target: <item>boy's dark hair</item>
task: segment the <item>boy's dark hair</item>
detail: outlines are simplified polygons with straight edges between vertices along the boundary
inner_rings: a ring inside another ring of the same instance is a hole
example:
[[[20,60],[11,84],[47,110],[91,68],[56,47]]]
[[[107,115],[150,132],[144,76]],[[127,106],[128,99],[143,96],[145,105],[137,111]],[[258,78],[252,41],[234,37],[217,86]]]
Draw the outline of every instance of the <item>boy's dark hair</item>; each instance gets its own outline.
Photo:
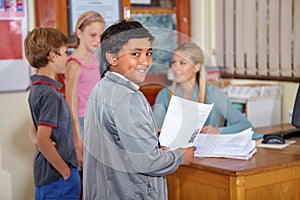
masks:
[[[26,58],[31,66],[35,68],[38,68],[43,67],[47,65],[49,61],[48,57],[50,52],[52,51],[58,54],[59,54],[60,50],[61,47],[66,46],[67,46],[68,42],[68,38],[65,36],[63,32],[58,29],[47,27],[39,27],[32,30],[32,31],[28,33],[24,41],[25,54]]]
[[[124,20],[112,25],[106,29],[103,33],[101,37],[101,55],[102,63],[107,68],[105,69],[109,70],[110,63],[107,60],[105,55],[106,53],[107,52],[115,54],[119,52],[122,49],[123,45],[127,43],[129,39],[138,38],[148,38],[151,42],[154,40],[154,36],[149,32],[149,30],[144,27],[140,22],[136,21],[129,21]]]

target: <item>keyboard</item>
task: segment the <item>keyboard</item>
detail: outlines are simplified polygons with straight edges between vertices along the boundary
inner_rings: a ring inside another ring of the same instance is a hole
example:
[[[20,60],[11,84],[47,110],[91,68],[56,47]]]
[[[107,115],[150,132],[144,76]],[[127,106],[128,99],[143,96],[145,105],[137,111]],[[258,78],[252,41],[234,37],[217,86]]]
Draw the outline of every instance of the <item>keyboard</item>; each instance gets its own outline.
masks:
[[[275,132],[268,134],[266,134],[262,137],[265,138],[267,136],[272,135],[276,135],[282,137],[283,139],[287,139],[293,137],[300,137],[300,128],[294,128],[292,129],[285,130],[281,131]]]

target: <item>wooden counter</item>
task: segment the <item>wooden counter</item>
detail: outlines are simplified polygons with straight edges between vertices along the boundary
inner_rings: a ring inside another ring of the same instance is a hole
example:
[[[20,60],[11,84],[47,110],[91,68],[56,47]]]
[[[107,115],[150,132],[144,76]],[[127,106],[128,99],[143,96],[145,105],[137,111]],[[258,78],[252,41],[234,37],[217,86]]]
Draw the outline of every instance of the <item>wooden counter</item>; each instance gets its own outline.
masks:
[[[198,200],[202,199],[209,200],[222,200],[229,199],[233,200],[284,199],[300,199],[300,138],[294,138],[297,142],[283,149],[257,148],[257,152],[250,160],[242,160],[223,158],[194,158],[193,162],[188,166],[182,166],[175,172],[167,176],[169,196],[169,200]],[[269,133],[280,130],[283,130],[291,127],[288,125],[283,125],[256,129],[256,132],[263,133]]]

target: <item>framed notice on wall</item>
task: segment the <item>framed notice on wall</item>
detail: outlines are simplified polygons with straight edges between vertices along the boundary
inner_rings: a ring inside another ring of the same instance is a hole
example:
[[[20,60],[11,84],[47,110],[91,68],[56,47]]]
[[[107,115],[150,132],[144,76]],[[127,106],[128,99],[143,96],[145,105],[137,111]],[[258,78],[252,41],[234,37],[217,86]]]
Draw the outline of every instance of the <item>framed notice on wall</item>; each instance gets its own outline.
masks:
[[[70,24],[69,31],[70,35],[74,35],[75,28],[78,17],[84,12],[91,10],[95,11],[102,15],[105,21],[105,28],[113,24],[121,19],[121,5],[120,0],[79,0],[73,1],[75,0],[69,0],[70,9],[70,13],[69,24]]]
[[[30,67],[27,62],[24,53],[23,42],[26,36],[28,30],[27,7],[27,0],[18,0],[12,1],[4,0],[0,0],[0,25],[1,29],[0,34],[0,91],[1,92],[23,91],[28,89],[30,85]]]

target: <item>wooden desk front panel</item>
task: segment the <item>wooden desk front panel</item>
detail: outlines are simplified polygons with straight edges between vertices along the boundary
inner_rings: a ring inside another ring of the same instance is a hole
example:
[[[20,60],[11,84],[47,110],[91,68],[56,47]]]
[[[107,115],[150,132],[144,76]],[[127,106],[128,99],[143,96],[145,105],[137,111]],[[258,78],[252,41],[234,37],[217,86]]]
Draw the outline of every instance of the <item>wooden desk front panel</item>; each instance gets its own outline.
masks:
[[[236,199],[250,199],[248,200],[257,199],[270,199],[274,200],[278,199],[282,200],[291,199],[300,199],[300,168],[299,163],[295,166],[283,167],[283,168],[270,171],[267,171],[263,173],[255,174],[248,176],[243,177],[239,177],[244,180],[241,187],[243,191],[244,189],[245,195],[241,198],[233,198]],[[238,184],[235,186],[238,188]],[[238,194],[239,190],[237,193]]]
[[[300,166],[292,166],[270,171],[263,173],[255,174],[244,176],[235,175],[237,176],[224,175],[208,172],[203,170],[195,169],[184,166],[182,166],[174,173],[168,176],[167,175],[169,199],[172,200],[202,200],[200,199],[209,200],[224,199],[239,200],[263,200],[268,199],[277,200],[296,199],[300,199]]]
[[[196,157],[189,166],[182,166],[175,172],[167,176],[169,200],[219,200],[263,200],[267,199],[278,200],[285,200],[287,199],[300,200],[300,138],[292,138],[297,142],[283,149],[277,149],[259,148],[256,154],[251,159],[247,160],[207,158],[200,159]],[[279,126],[266,127],[258,129],[255,132],[262,133],[270,133],[291,128],[291,125],[277,125]]]
[[[230,177],[201,170],[195,169],[185,166],[181,166],[177,171],[172,174],[167,176],[168,188],[168,194],[170,200],[196,200],[203,199],[207,200],[226,199],[230,196]]]

